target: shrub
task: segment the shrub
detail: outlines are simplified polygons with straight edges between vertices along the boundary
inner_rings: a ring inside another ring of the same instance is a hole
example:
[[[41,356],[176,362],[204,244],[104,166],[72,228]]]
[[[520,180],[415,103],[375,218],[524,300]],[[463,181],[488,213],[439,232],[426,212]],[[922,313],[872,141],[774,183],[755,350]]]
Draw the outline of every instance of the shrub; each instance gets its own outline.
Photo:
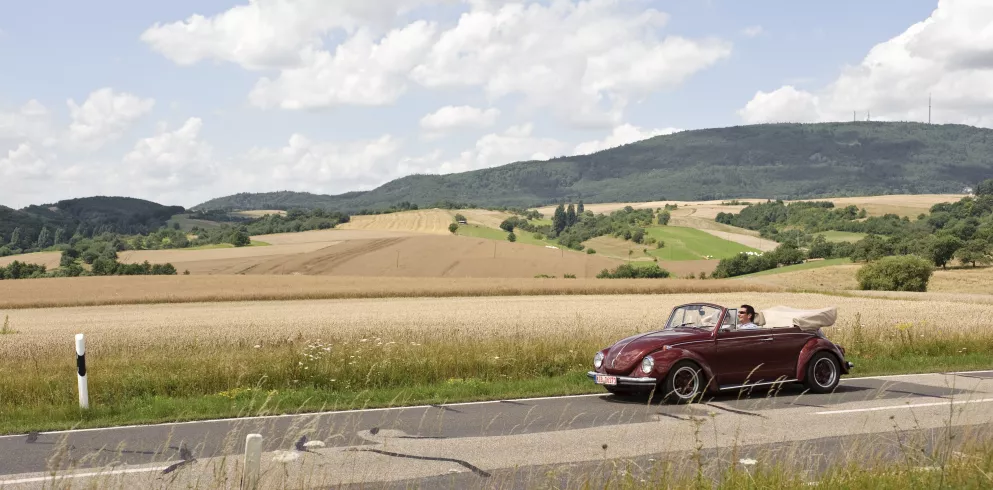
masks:
[[[512,232],[510,232],[507,237],[507,240],[511,242],[516,242],[516,235]]]
[[[636,267],[629,264],[622,264],[612,271],[604,269],[595,277],[600,278],[667,278],[671,276],[670,272],[660,268],[656,263],[646,267]]]
[[[448,228],[450,232],[454,234],[458,230],[459,226],[458,224],[453,222],[454,223],[450,223]]]
[[[933,266],[930,261],[914,255],[904,255],[887,257],[868,263],[860,268],[856,276],[862,290],[907,291],[925,292],[930,278],[933,272]]]

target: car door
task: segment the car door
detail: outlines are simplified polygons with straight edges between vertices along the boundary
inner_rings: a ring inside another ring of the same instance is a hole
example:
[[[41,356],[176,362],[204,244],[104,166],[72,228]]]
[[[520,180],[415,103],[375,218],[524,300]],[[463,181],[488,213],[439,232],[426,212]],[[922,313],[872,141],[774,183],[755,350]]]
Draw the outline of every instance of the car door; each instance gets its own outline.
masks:
[[[804,332],[799,327],[771,328],[773,340],[768,359],[772,369],[770,373],[773,379],[781,377],[785,379],[796,379],[797,362],[801,351],[804,346],[815,335],[810,332]]]
[[[715,358],[714,369],[720,385],[727,386],[744,384],[745,382],[754,383],[774,380],[775,376],[769,376],[777,371],[774,366],[770,366],[769,362],[774,338],[772,332],[766,329],[753,329],[749,330],[741,330],[719,331],[717,338],[717,354]]]

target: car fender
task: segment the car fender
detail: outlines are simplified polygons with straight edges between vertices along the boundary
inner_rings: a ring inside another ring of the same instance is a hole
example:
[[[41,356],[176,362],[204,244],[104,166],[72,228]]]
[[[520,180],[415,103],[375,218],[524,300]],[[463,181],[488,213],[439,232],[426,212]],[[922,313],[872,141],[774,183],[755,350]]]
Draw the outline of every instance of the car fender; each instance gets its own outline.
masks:
[[[816,337],[809,340],[801,350],[797,360],[796,377],[797,381],[804,381],[806,373],[806,367],[811,358],[817,353],[823,351],[827,351],[835,355],[838,359],[840,370],[840,374],[848,374],[849,370],[845,362],[845,356],[835,344],[829,340],[821,337]]]
[[[698,354],[692,351],[678,348],[671,348],[669,349],[656,351],[650,354],[655,361],[655,367],[654,372],[660,375],[667,375],[670,368],[678,362],[684,360],[691,360],[700,366],[707,378],[707,391],[714,391],[717,387],[713,385],[714,375],[712,369],[704,359]],[[664,377],[660,377],[660,382],[663,378]]]

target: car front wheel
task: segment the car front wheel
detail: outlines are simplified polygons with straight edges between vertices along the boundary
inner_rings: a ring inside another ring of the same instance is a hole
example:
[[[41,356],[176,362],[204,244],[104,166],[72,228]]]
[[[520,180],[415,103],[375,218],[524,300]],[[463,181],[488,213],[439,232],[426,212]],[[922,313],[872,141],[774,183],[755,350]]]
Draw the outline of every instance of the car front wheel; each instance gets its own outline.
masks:
[[[690,403],[700,396],[703,390],[704,384],[704,377],[700,368],[694,363],[687,361],[683,361],[673,366],[670,370],[664,381],[662,386],[664,399],[668,401],[673,401],[677,403]]]
[[[827,352],[822,352],[817,353],[811,358],[806,367],[806,373],[804,381],[805,386],[811,391],[815,393],[828,393],[835,389],[840,380],[840,369],[838,361],[834,356]]]

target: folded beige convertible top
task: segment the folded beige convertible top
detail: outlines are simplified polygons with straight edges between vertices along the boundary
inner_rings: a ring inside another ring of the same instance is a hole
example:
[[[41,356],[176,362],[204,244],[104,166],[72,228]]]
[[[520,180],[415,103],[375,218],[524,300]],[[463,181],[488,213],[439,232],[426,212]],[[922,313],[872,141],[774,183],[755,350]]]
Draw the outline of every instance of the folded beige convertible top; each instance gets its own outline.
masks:
[[[837,318],[837,307],[831,307],[806,310],[793,308],[785,306],[776,306],[758,312],[756,324],[769,328],[797,326],[804,330],[813,330],[834,325]]]

